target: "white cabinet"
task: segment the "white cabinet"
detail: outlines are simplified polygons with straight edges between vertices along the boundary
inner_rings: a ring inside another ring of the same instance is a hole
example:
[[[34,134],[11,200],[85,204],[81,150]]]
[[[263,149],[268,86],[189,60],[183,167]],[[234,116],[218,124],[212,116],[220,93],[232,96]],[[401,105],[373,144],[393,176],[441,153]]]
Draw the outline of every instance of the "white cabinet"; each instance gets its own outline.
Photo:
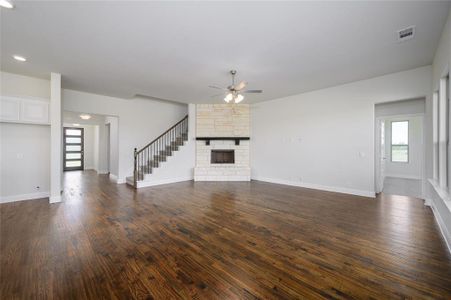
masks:
[[[40,124],[49,125],[49,101],[45,99],[10,97],[6,96],[2,96],[0,102],[0,121],[3,122],[26,123],[29,124]]]
[[[1,100],[0,113],[0,119],[3,121],[19,121],[20,119],[20,101],[16,101],[18,100],[14,98],[3,98],[2,96]]]

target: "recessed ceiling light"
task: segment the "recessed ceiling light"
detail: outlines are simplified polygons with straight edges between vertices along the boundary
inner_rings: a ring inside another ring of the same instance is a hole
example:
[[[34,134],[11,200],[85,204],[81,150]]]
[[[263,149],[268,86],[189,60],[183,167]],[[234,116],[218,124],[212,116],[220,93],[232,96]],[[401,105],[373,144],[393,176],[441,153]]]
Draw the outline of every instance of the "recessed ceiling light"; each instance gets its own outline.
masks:
[[[84,114],[80,115],[80,118],[84,120],[88,120],[92,117],[91,116],[87,114]]]
[[[13,57],[14,59],[19,61],[24,62],[27,60],[26,58],[18,55],[13,55]]]
[[[79,126],[81,125],[77,123],[73,123],[73,126]]]
[[[10,1],[6,0],[0,0],[0,7],[9,8],[7,9],[12,9],[14,6]]]

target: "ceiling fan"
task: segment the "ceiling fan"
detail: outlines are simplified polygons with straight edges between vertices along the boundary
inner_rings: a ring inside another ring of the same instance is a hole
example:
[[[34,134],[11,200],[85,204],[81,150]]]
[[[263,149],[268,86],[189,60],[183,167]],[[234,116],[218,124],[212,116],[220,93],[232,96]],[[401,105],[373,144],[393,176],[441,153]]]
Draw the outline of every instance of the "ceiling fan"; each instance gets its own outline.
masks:
[[[224,101],[228,103],[230,102],[235,103],[240,103],[244,98],[243,94],[248,93],[261,93],[264,91],[260,90],[245,90],[243,89],[247,86],[247,82],[243,81],[237,84],[235,84],[235,76],[238,72],[235,70],[231,70],[230,73],[232,77],[232,84],[225,88],[220,87],[216,86],[208,86],[211,88],[218,89],[226,91],[226,95],[225,96]],[[217,95],[211,97],[215,97],[223,94],[222,93]]]

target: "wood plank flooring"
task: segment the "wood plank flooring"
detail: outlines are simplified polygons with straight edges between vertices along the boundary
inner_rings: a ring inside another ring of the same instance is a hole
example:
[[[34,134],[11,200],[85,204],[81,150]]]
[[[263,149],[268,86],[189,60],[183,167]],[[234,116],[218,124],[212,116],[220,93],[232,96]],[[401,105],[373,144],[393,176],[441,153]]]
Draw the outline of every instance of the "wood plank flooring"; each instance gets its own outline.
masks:
[[[384,195],[374,199],[259,182],[244,183],[199,183],[187,182],[142,189],[137,192],[127,186],[112,184],[106,176],[87,171],[65,173],[65,203],[48,205],[48,199],[1,204],[0,299],[322,299],[451,299],[451,259],[429,207],[425,207],[420,199]]]

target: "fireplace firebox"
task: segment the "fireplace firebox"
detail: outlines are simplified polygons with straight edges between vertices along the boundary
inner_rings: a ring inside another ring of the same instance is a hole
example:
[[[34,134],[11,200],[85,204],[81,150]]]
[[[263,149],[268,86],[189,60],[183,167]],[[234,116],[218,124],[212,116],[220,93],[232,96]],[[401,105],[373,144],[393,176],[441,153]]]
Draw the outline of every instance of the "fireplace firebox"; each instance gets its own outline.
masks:
[[[235,163],[235,159],[234,150],[211,150],[211,164],[233,164]]]

